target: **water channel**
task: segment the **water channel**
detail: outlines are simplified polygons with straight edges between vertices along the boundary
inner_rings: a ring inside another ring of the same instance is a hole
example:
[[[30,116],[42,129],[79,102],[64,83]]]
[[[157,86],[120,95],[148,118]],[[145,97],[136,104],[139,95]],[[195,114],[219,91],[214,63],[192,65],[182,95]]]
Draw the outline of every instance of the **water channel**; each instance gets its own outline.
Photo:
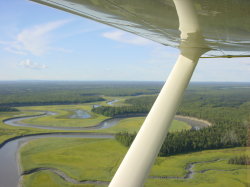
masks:
[[[74,119],[86,119],[91,118],[91,116],[88,112],[84,110],[77,109],[75,110],[71,110],[75,113],[71,115],[70,114],[69,118]]]
[[[0,180],[1,186],[6,187],[15,187],[19,185],[19,183],[21,172],[19,166],[19,161],[17,161],[18,156],[18,151],[21,145],[31,140],[35,139],[52,137],[77,138],[114,138],[114,135],[108,134],[91,133],[67,132],[63,132],[59,133],[53,133],[39,134],[29,135],[18,137],[13,138],[8,140],[0,145]],[[39,125],[35,125],[24,123],[20,123],[21,120],[38,117],[49,115],[54,115],[57,113],[47,111],[43,114],[37,115],[35,116],[17,117],[4,120],[4,123],[8,125],[15,126],[29,127],[45,129],[62,130],[93,130],[112,127],[117,124],[120,120],[125,118],[114,118],[108,119],[94,126],[86,127],[52,127]],[[184,117],[178,116],[175,119],[189,123],[194,129],[198,129],[208,125],[206,122],[192,118],[188,119]]]
[[[121,119],[125,119],[123,118],[113,118],[107,119],[103,121],[98,124],[93,126],[83,127],[66,127],[52,126],[48,126],[35,124],[31,124],[20,122],[22,120],[34,118],[51,115],[56,115],[56,113],[48,111],[47,111],[43,114],[31,116],[17,117],[6,119],[4,121],[5,124],[12,126],[25,127],[29,127],[41,129],[56,130],[70,131],[74,130],[78,131],[79,130],[94,130],[112,127],[113,126],[117,124]]]
[[[18,138],[5,143],[0,145],[0,186],[3,187],[17,187],[18,185],[21,172],[19,166],[19,161],[17,160],[18,156],[18,151],[21,145],[31,140],[43,138],[55,137],[72,138],[114,138],[114,135],[105,134],[89,133],[68,133],[64,132],[66,133],[56,133],[46,134],[30,135]]]

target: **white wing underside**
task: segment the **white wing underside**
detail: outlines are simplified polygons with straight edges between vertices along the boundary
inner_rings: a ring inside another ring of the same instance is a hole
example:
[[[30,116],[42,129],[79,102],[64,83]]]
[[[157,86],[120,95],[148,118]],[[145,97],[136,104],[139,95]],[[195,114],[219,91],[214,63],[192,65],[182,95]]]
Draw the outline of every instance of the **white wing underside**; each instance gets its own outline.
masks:
[[[109,25],[165,45],[172,46],[178,48],[181,43],[178,18],[175,6],[172,0],[32,0],[34,1],[72,13]],[[250,0],[193,0],[194,3],[200,26],[205,43],[212,50],[205,54],[208,55],[217,55],[221,56],[228,55],[242,55],[249,54],[250,44]],[[188,47],[200,47],[192,44]]]

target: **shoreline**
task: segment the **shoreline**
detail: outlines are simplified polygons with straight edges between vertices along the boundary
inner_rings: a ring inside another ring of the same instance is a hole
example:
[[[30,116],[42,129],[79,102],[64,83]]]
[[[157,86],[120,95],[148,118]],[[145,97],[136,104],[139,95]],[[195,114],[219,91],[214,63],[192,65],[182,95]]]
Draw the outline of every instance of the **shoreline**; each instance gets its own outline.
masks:
[[[111,133],[105,133],[99,132],[101,133],[93,132],[46,132],[48,133],[43,133],[29,134],[21,135],[10,138],[6,140],[1,143],[0,144],[0,149],[8,143],[12,141],[17,140],[21,138],[23,138],[35,136],[40,137],[38,136],[51,135],[98,135],[103,136],[101,135],[106,136],[115,136],[115,134]]]
[[[115,135],[114,134],[102,133],[95,133],[81,132],[83,133],[77,132],[62,132],[64,133],[59,132],[57,133],[48,133],[32,134],[15,137],[9,139],[4,142],[0,145],[1,147],[1,153],[3,160],[1,160],[3,163],[3,167],[2,171],[4,171],[4,168],[10,165],[12,166],[12,169],[10,170],[5,174],[1,176],[1,180],[3,180],[3,184],[7,184],[4,186],[21,186],[22,182],[22,178],[23,168],[21,161],[21,156],[19,151],[22,146],[33,140],[43,138],[58,138],[56,137],[63,138],[87,138],[108,139],[114,139]],[[10,154],[10,157],[6,155],[6,154]],[[10,179],[9,176],[13,176]],[[5,151],[5,150],[10,150],[6,152]],[[9,142],[11,144],[6,144]]]
[[[19,151],[21,147],[28,143],[30,140],[38,138],[42,136],[46,137],[46,135],[51,136],[56,135],[54,136],[67,135],[74,135],[72,136],[81,135],[92,135],[107,136],[110,138],[114,138],[115,134],[111,133],[91,132],[46,132],[48,133],[27,134],[14,137],[8,139],[0,143],[0,149],[9,142],[24,138],[28,138],[30,137],[31,139],[20,143],[17,149],[15,155],[16,155],[16,159],[18,174],[19,176],[18,187],[21,187],[23,175],[22,176],[23,171],[24,173],[21,161],[21,156]],[[196,118],[187,116],[176,115],[174,118],[175,120],[182,121],[186,123],[192,127],[192,128],[197,129],[213,125],[208,121]],[[100,129],[103,123],[104,124],[107,120],[114,119],[121,119],[137,117],[144,117],[148,114],[144,114],[140,113],[142,114],[138,114],[128,115],[130,114],[120,116],[116,116],[112,118],[106,119],[96,125],[87,127],[81,130],[90,130],[91,128]],[[20,116],[12,118],[4,119],[3,122],[14,119],[18,119],[22,120],[23,118],[32,117],[37,117],[49,115],[52,113],[49,111],[42,111],[45,113],[40,114],[25,116]],[[199,125],[198,124],[199,128],[194,128],[195,126],[197,127],[197,122]],[[11,124],[6,124],[9,125]]]
[[[28,127],[41,129],[56,130],[70,131],[89,130],[96,130],[101,129],[104,123],[105,123],[112,120],[121,120],[126,118],[141,117],[145,117],[148,115],[144,113],[130,114],[116,115],[110,118],[106,119],[105,119],[97,124],[91,126],[81,127],[65,127],[38,125],[28,124],[18,123],[20,122],[18,119],[22,120],[32,118],[44,116],[55,115],[55,113],[50,111],[42,111],[45,113],[39,114],[26,116],[22,116],[9,118],[2,120],[6,125],[15,126]],[[181,121],[186,123],[194,129],[199,129],[207,126],[211,126],[213,124],[209,122],[209,121],[193,117],[180,115],[175,115],[173,119],[174,120],[176,120]],[[17,120],[19,121],[13,123],[17,125],[13,125],[8,121],[11,121],[12,120]]]
[[[196,125],[200,125],[202,127],[206,127],[214,125],[210,122],[206,120],[194,117],[188,116],[179,115],[175,115],[173,119],[174,120],[181,121],[186,123],[190,126],[192,127]],[[121,119],[126,118],[141,117],[145,117],[148,115],[144,113],[139,113],[137,114],[128,114],[120,115],[116,115],[113,117],[108,119],[121,118]],[[197,122],[196,124],[194,123]]]
[[[35,136],[46,135],[55,134],[55,135],[62,134],[60,135],[66,134],[64,135],[71,133],[80,134],[78,133],[87,134],[85,133],[92,134],[112,135],[114,135],[114,133],[110,133],[86,132],[46,132],[44,133],[28,134],[16,136],[8,139],[0,143],[0,149],[6,144],[11,141],[24,137]],[[100,129],[102,124],[112,119],[121,119],[137,117],[146,117],[147,115],[148,114],[139,113],[137,114],[131,114],[121,115],[117,115],[111,118],[106,119],[95,125],[91,126],[81,127],[81,130],[91,130],[92,128],[95,129]],[[202,123],[204,128],[205,127],[208,126],[212,126],[213,124],[209,122],[209,121],[194,117],[179,115],[175,115],[173,120],[176,120],[185,122],[192,127],[192,125],[190,122],[190,121]],[[9,118],[2,120],[6,125],[11,125],[4,122],[15,119],[19,119],[22,120],[22,118],[31,118],[36,117],[45,116],[51,113],[50,111],[42,111],[44,112],[43,114],[39,114],[26,116],[21,116],[17,117]],[[73,127],[68,130],[76,130],[73,128],[79,128],[77,127]],[[190,120],[189,122],[184,121],[185,119]],[[36,124],[35,126],[34,124],[34,128],[36,128]],[[38,129],[39,127],[39,126],[37,127]],[[21,123],[20,126],[22,125]]]
[[[188,119],[199,122],[206,124],[208,126],[212,126],[213,124],[207,120],[206,120],[199,118],[188,116],[179,115],[175,115],[175,117],[178,117]]]
[[[18,187],[22,187],[22,183],[23,177],[22,173],[23,169],[21,162],[21,157],[20,152],[19,150],[29,142],[25,142],[20,144],[16,153],[16,158],[18,173],[20,177],[19,176]]]

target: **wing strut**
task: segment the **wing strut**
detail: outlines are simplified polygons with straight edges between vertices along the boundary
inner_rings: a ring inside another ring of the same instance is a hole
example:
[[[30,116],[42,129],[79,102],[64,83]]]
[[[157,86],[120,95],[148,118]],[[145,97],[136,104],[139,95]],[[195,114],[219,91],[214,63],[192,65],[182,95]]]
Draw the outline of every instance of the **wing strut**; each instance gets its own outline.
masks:
[[[138,187],[143,186],[144,182],[148,175],[151,167],[154,162],[164,140],[173,118],[180,103],[184,92],[190,80],[200,56],[205,52],[209,50],[204,44],[197,17],[192,0],[174,0],[178,15],[180,24],[179,28],[181,32],[182,43],[180,45],[180,54],[174,67],[160,93],[143,124],[135,139],[112,180],[109,187]]]

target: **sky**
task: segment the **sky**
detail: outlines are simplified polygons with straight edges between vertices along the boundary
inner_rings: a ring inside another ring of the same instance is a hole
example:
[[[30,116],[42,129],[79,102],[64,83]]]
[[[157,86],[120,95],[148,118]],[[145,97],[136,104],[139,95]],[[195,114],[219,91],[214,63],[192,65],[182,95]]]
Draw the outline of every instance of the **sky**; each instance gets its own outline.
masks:
[[[179,50],[174,48],[165,46],[123,31],[74,15],[26,0],[0,0],[0,80],[69,80],[96,81],[103,80],[132,81],[164,81],[170,72],[179,54]],[[191,81],[242,82],[250,82],[250,58],[235,58],[231,59],[200,59],[197,67]]]

